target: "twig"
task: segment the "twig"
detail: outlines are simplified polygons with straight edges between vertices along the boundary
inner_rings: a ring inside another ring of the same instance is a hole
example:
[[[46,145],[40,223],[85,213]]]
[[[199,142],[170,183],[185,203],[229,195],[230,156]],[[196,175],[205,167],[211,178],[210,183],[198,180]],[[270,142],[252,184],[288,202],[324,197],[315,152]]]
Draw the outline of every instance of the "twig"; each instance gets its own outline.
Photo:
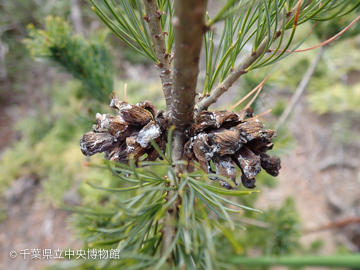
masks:
[[[184,0],[180,1],[175,1],[175,15],[172,20],[173,25],[175,29],[175,48],[173,88],[171,110],[170,120],[175,126],[172,157],[173,161],[177,161],[182,159],[185,140],[184,131],[193,120],[197,79],[199,70],[199,59],[204,31],[206,30],[204,20],[207,0],[200,0],[196,1],[190,0]],[[165,254],[169,249],[175,237],[177,216],[177,207],[180,201],[176,199],[166,213],[163,230],[163,240],[161,254]],[[167,200],[171,200],[175,195],[175,191],[169,191]],[[181,173],[181,168],[178,164],[175,168],[175,172],[177,176]],[[172,254],[167,259],[170,266],[173,261]],[[170,187],[175,187],[176,178],[170,182]]]
[[[156,0],[144,0],[145,9],[147,13],[145,19],[148,23],[154,50],[156,57],[159,62],[155,65],[159,71],[160,75],[159,75],[162,83],[162,87],[166,103],[166,114],[170,113],[171,105],[171,97],[173,86],[172,76],[170,62],[170,55],[166,53],[165,37],[162,29],[160,20],[162,15],[159,11]]]
[[[317,65],[323,54],[325,50],[322,46],[313,62],[309,67],[301,81],[299,85],[291,99],[290,102],[283,113],[282,114],[276,126],[276,130],[277,129],[282,126],[296,105],[310,80],[315,70]]]
[[[170,247],[174,239],[176,234],[176,230],[178,210],[178,206],[180,202],[178,198],[168,209],[165,214],[164,225],[162,231],[163,238],[162,242],[161,255],[166,254]],[[174,134],[174,141],[172,146],[173,148],[173,158],[178,158],[175,153],[179,153],[183,151],[184,145],[184,137],[182,131],[179,137],[179,131],[175,129]],[[169,190],[166,199],[168,201],[172,199],[176,194],[176,190]],[[167,261],[171,266],[173,263],[172,251],[167,259]],[[174,181],[170,179],[169,188],[175,188],[176,186]],[[176,176],[180,174],[180,170],[179,164],[175,169]]]
[[[334,229],[340,228],[354,223],[359,223],[360,225],[360,216],[358,216],[356,217],[346,218],[341,220],[332,222],[328,224],[323,225],[316,228],[308,229],[306,229],[302,232],[307,233],[312,233],[325,230]]]
[[[220,96],[226,92],[239,77],[247,72],[247,68],[251,66],[263,53],[267,46],[268,42],[268,35],[262,41],[259,46],[257,50],[252,52],[246,56],[242,62],[225,78],[223,82],[222,82],[214,89],[212,91],[209,96],[206,97],[199,101],[195,106],[196,114],[198,114],[202,111],[207,109],[211,104],[215,103]],[[295,13],[302,1],[299,1],[286,18],[286,22],[290,21],[292,17]],[[272,38],[273,42],[282,35],[280,27],[276,32],[276,34]],[[278,25],[283,25],[282,20]]]

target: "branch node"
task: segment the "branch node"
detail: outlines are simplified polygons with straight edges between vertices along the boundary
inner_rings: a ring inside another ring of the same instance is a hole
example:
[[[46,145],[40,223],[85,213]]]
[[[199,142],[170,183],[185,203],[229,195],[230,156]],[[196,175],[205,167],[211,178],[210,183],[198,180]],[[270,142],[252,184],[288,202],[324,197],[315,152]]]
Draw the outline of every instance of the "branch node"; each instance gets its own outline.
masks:
[[[171,72],[171,70],[169,69],[167,69],[165,70],[161,72],[165,74],[170,74]]]
[[[206,25],[204,25],[203,28],[203,32],[204,34],[210,30],[210,27]]]
[[[170,53],[169,62],[171,65],[173,58],[174,60],[174,53]]]
[[[156,10],[156,14],[155,12],[156,17],[160,19],[163,14],[165,15],[167,13],[163,12],[159,12],[159,10]]]
[[[149,23],[149,17],[148,13],[143,17],[146,22]]]
[[[274,41],[276,39],[281,35],[282,31],[283,30],[280,30],[276,31],[274,38]]]

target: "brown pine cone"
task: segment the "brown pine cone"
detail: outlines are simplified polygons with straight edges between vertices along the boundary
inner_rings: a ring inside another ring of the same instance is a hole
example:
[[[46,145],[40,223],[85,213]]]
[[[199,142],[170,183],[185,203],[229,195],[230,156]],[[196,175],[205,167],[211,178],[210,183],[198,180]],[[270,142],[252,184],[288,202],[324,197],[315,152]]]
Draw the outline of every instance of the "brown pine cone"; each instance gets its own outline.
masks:
[[[276,132],[272,130],[266,130],[264,125],[256,118],[252,118],[253,113],[250,108],[237,113],[225,111],[202,111],[191,126],[188,135],[189,139],[184,147],[185,153],[189,159],[199,162],[201,168],[207,173],[213,173],[210,163],[212,161],[216,169],[216,174],[226,177],[238,185],[236,181],[236,165],[242,170],[241,181],[246,188],[255,188],[255,176],[260,172],[261,167],[272,176],[277,176],[281,167],[279,157],[269,156],[265,152],[273,147],[272,139],[276,136]],[[143,101],[135,105],[120,101],[115,95],[109,105],[120,112],[116,117],[109,114],[96,114],[97,125],[93,125],[93,131],[83,135],[80,141],[81,150],[84,155],[89,156],[105,151],[105,159],[125,164],[129,164],[130,155],[136,163],[142,155],[148,154],[144,160],[155,161],[159,155],[149,142],[153,140],[159,145],[161,150],[165,153],[167,132],[168,127],[162,111],[157,111],[156,107],[149,101]],[[212,176],[212,179],[229,189],[235,188],[225,181]]]
[[[84,134],[80,140],[80,144],[82,153],[87,156],[91,156],[97,153],[105,152],[105,159],[122,163],[129,164],[130,155],[133,155],[134,161],[137,162],[139,158],[145,154],[149,155],[143,160],[151,161],[155,161],[158,156],[157,152],[152,146],[150,142],[152,140],[159,144],[160,148],[165,152],[166,142],[166,123],[162,111],[157,111],[156,107],[149,101],[143,101],[135,105],[130,104],[126,102],[119,101],[115,93],[109,106],[118,109],[119,113],[116,117],[109,114],[96,114],[97,125],[93,125],[93,131]]]
[[[277,176],[281,167],[279,158],[274,156],[269,156],[265,152],[273,147],[272,139],[276,136],[276,132],[272,130],[266,130],[265,125],[256,118],[252,118],[253,114],[252,110],[248,108],[237,113],[225,111],[216,111],[212,112],[206,111],[201,112],[190,129],[190,139],[185,145],[184,149],[185,153],[189,159],[199,162],[201,168],[207,173],[214,173],[211,168],[210,162],[212,161],[216,169],[216,174],[226,177],[233,181],[237,187],[236,176],[236,165],[240,168],[242,172],[241,181],[246,188],[255,188],[255,176],[260,172],[261,167],[268,173],[273,176]],[[220,185],[230,189],[234,188],[228,183],[220,179],[214,177],[210,179],[220,182]],[[249,119],[244,119],[246,115]]]

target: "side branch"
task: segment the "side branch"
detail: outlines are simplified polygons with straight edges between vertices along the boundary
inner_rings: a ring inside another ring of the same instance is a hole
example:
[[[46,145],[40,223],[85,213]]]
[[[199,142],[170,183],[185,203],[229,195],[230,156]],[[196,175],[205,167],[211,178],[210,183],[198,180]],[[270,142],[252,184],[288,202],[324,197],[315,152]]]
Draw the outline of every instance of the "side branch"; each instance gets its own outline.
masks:
[[[197,79],[199,71],[199,60],[203,37],[203,35],[206,29],[204,20],[207,0],[200,0],[196,1],[190,0],[184,0],[180,1],[175,1],[175,15],[172,22],[175,28],[175,48],[174,71],[174,89],[172,103],[172,111],[171,120],[179,130],[183,130],[193,120],[194,110]]]
[[[246,56],[244,60],[218,85],[215,89],[213,89],[209,96],[205,97],[196,104],[195,109],[195,113],[198,114],[202,111],[207,109],[210,105],[216,102],[220,96],[226,92],[239,77],[247,72],[247,68],[251,66],[263,53],[267,46],[268,42],[268,35],[262,41],[259,46],[257,50],[252,52]],[[290,20],[295,13],[298,7],[301,3],[301,1],[294,7],[291,12],[287,14],[286,22],[290,21]],[[283,34],[280,27],[272,38],[273,42],[274,41]],[[278,24],[282,25],[282,21]]]
[[[167,253],[175,237],[177,228],[178,206],[181,204],[180,197],[177,197],[174,202],[167,210],[165,214],[164,225],[162,230],[163,232],[163,239],[161,252],[161,256],[166,253]],[[174,134],[174,141],[172,146],[173,148],[173,159],[180,160],[181,156],[179,158],[178,154],[181,153],[184,147],[184,137],[182,133],[175,129]],[[166,199],[168,201],[172,199],[176,194],[175,190],[169,190]],[[172,251],[167,259],[168,264],[171,265],[173,264],[173,255]],[[170,179],[169,188],[175,188],[176,186],[175,179]],[[175,169],[176,176],[179,175],[181,169],[179,165]]]
[[[160,19],[162,15],[158,9],[157,0],[144,0],[144,4],[147,15],[144,18],[148,23],[154,50],[158,63],[156,63],[156,66],[159,71],[160,75],[159,75],[162,83],[162,87],[164,95],[166,102],[166,113],[169,113],[171,106],[171,95],[173,87],[171,70],[170,67],[170,55],[166,51],[165,39],[163,31],[161,26]]]

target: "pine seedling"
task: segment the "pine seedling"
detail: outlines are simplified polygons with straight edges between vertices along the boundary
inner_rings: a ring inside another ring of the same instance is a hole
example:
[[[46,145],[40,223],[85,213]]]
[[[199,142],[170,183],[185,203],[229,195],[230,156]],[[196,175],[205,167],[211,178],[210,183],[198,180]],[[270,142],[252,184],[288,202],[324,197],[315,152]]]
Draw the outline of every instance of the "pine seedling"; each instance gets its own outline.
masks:
[[[256,210],[233,201],[228,196],[247,195],[257,191],[237,190],[236,166],[240,169],[243,186],[254,189],[255,178],[261,168],[273,175],[278,175],[281,161],[264,153],[272,148],[272,140],[276,133],[266,129],[249,108],[234,112],[208,110],[240,77],[253,70],[273,64],[290,55],[305,41],[308,35],[303,37],[300,42],[295,42],[295,31],[307,21],[331,20],[346,15],[360,5],[360,1],[333,1],[329,0],[301,1],[274,0],[268,1],[241,1],[229,0],[212,19],[206,11],[207,0],[194,1],[146,0],[142,3],[138,0],[101,1],[91,0],[95,12],[114,34],[135,51],[153,61],[158,69],[167,109],[161,113],[149,103],[129,104],[113,97],[110,105],[118,110],[116,117],[106,114],[97,115],[97,125],[81,138],[81,150],[86,156],[105,151],[105,165],[91,165],[110,170],[123,183],[117,187],[106,187],[87,182],[94,188],[114,194],[109,197],[109,211],[98,209],[72,209],[85,215],[76,217],[78,224],[83,224],[87,214],[94,217],[94,227],[81,229],[88,235],[89,245],[120,250],[120,259],[99,261],[99,267],[113,269],[123,267],[127,269],[162,269],[171,267],[191,269],[221,269],[223,256],[212,239],[214,235],[223,234],[236,248],[232,237],[241,226],[234,220],[241,209],[252,211]],[[198,80],[200,53],[203,43],[205,48],[205,61],[206,73],[201,96],[196,94]],[[214,25],[221,21],[225,22],[220,40],[216,45]],[[251,46],[251,52],[245,52],[246,44]],[[192,172],[191,167],[202,168]],[[210,180],[220,182],[220,187]]]

